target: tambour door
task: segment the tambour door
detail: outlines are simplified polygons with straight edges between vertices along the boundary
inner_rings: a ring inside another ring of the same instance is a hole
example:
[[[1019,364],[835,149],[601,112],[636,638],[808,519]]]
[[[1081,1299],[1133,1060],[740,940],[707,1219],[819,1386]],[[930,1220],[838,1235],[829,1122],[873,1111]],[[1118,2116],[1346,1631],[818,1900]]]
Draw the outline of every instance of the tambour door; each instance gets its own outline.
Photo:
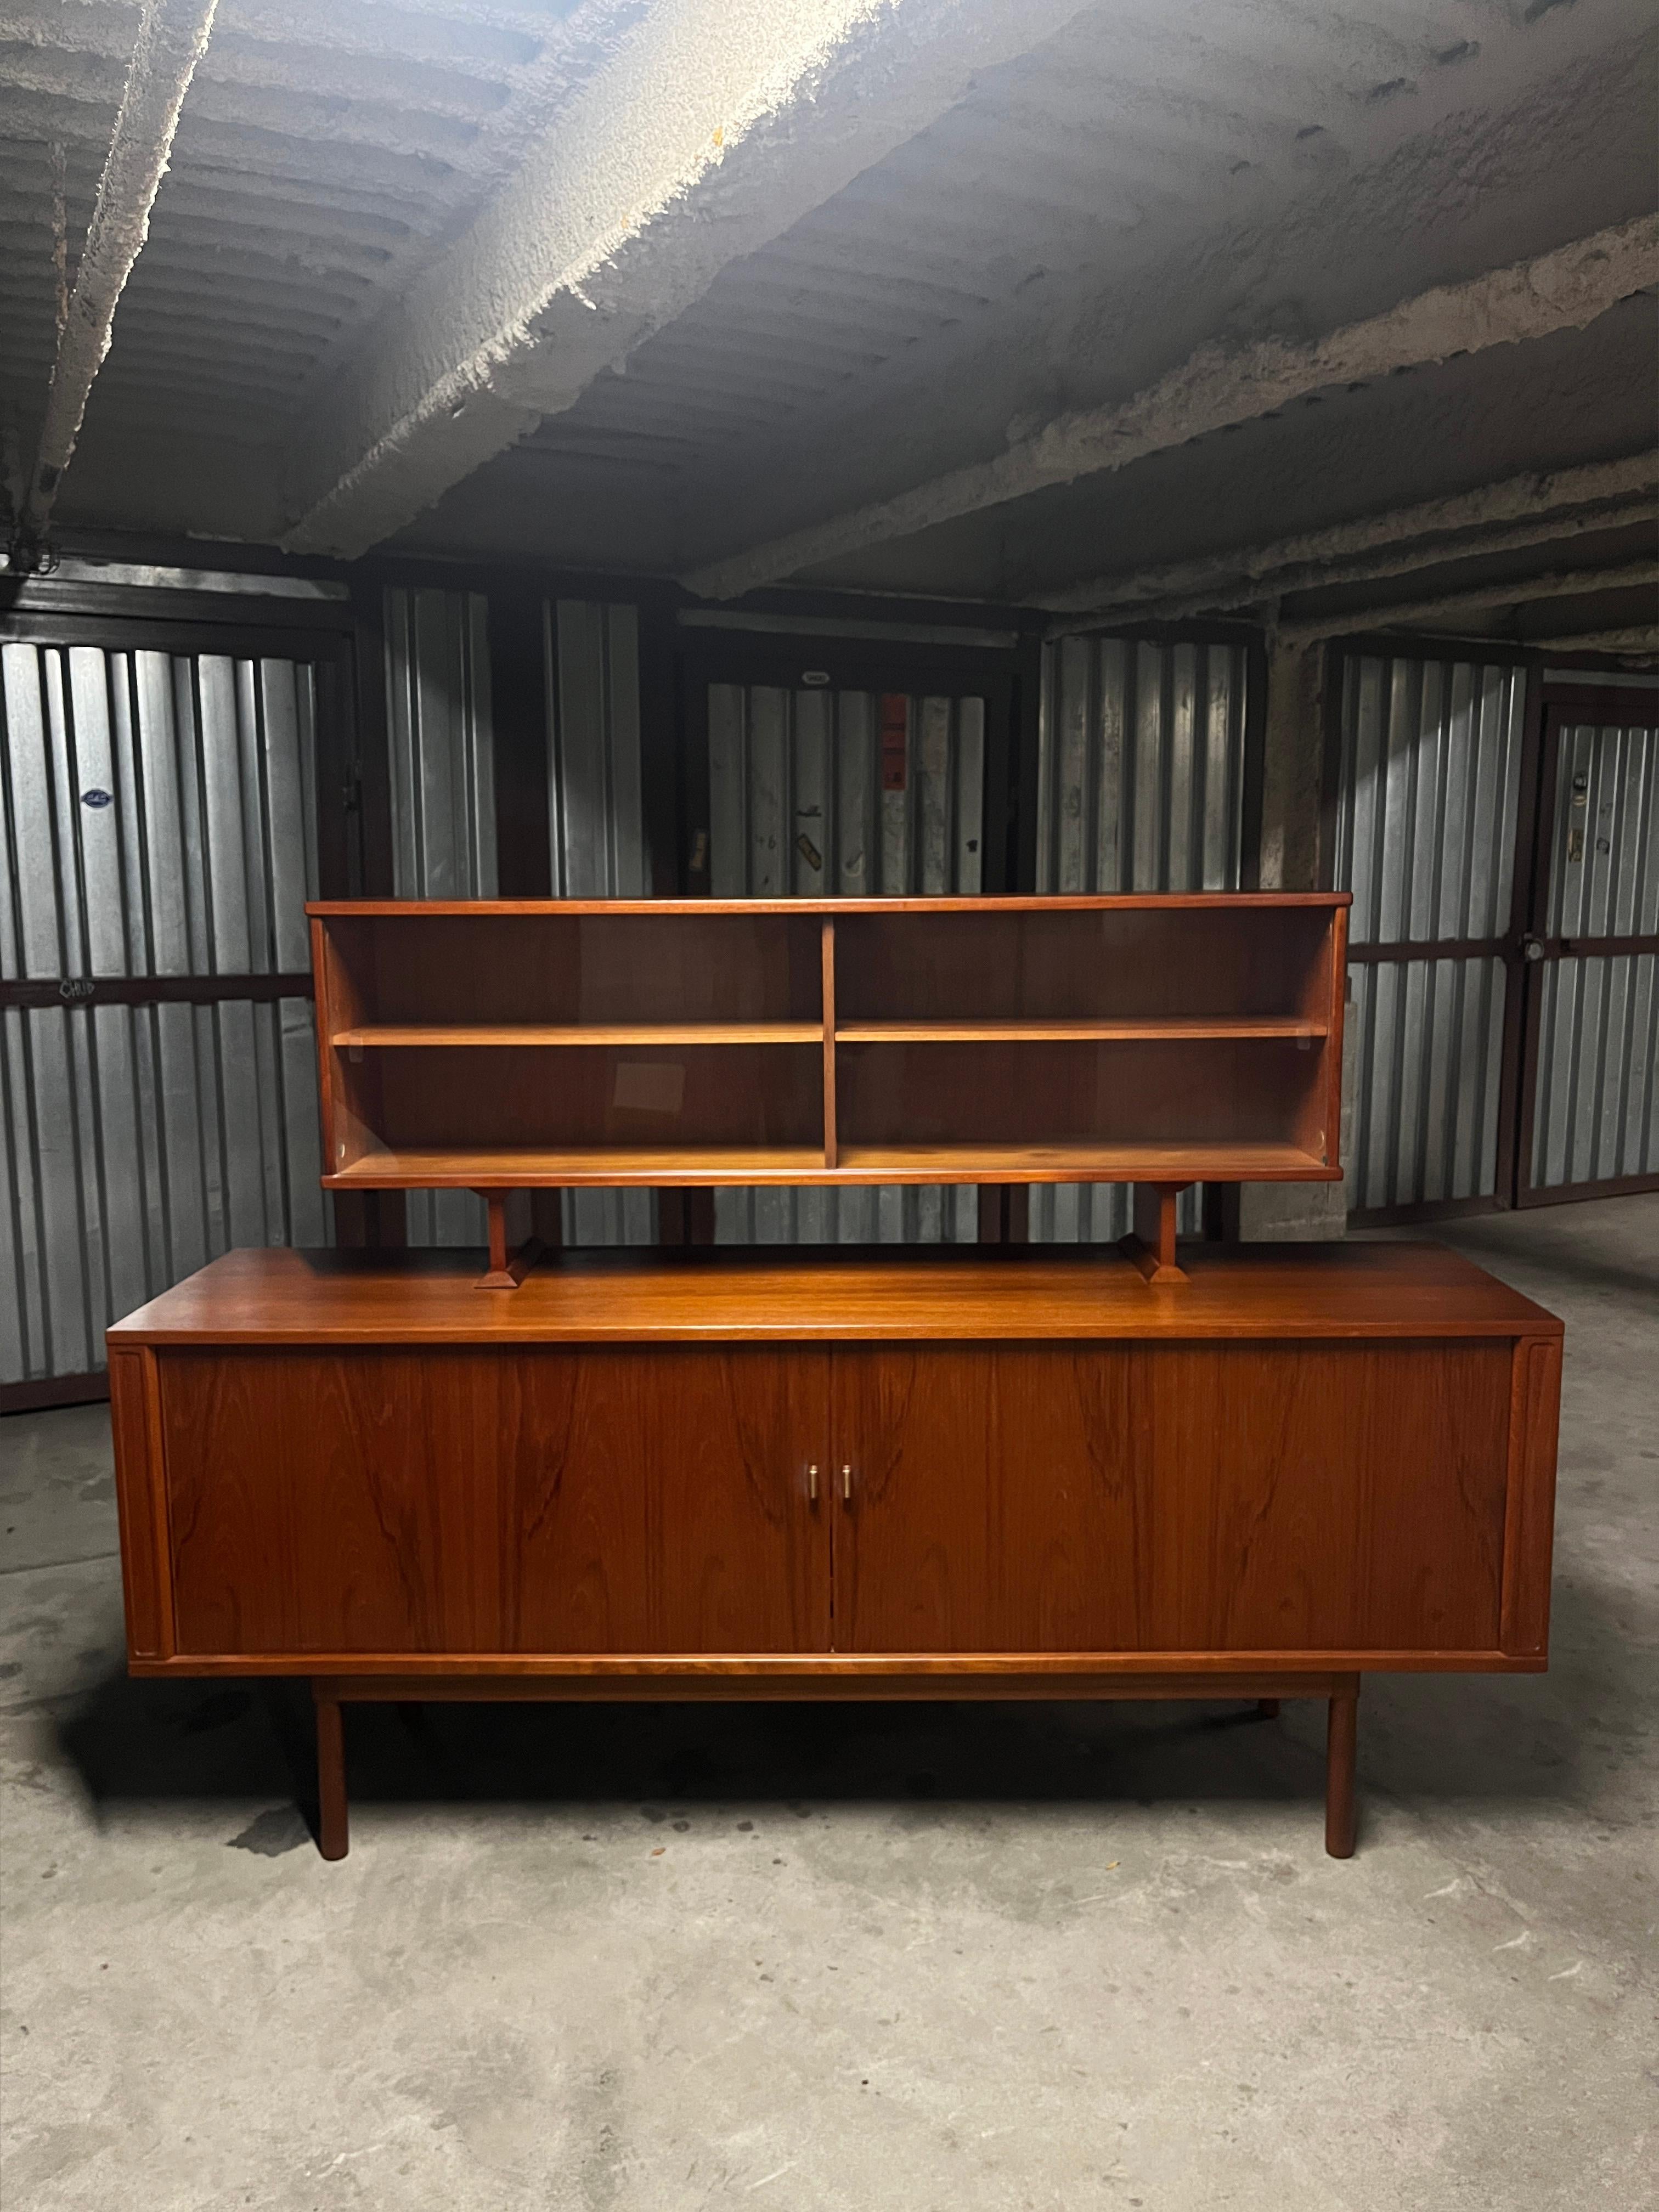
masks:
[[[937,1346],[837,1348],[833,1357],[835,1648],[852,1651],[1042,1651],[1133,1647],[1137,1641],[1133,1370],[1115,1346],[980,1343]]]
[[[760,1652],[827,1648],[830,1583],[826,1514],[807,1494],[811,1449],[827,1431],[827,1356],[810,1350],[583,1348],[492,1352],[443,1349],[163,1352],[160,1363],[172,1572],[180,1654]]]
[[[1514,1346],[1510,1341],[1346,1341],[997,1345],[837,1349],[834,1364],[836,1649],[859,1651],[1492,1651],[1499,1645]]]

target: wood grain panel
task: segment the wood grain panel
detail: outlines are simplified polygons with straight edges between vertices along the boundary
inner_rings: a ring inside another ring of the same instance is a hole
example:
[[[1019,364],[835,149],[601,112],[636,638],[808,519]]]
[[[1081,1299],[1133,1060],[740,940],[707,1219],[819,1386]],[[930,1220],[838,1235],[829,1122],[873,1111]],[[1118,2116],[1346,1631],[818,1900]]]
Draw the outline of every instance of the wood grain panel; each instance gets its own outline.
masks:
[[[1146,1440],[1152,1504],[1140,1518],[1138,1584],[1145,1595],[1148,1648],[1293,1650],[1335,1648],[1488,1648],[1497,1644],[1504,1510],[1509,1347],[1398,1342],[1383,1344],[1279,1345],[1269,1359],[1247,1346],[1148,1346],[1134,1352],[1139,1431]]]
[[[852,1468],[850,1501],[836,1495],[835,1644],[844,1650],[1075,1650],[1138,1643],[1129,1370],[1122,1358],[1060,1347],[1006,1345],[957,1351],[838,1351],[834,1369],[835,1462]]]
[[[108,1367],[125,1607],[129,1652],[153,1656],[167,1656],[171,1645],[163,1537],[165,1500],[161,1497],[161,1432],[155,1416],[156,1356],[151,1350],[112,1350]]]
[[[441,1350],[428,1352],[173,1354],[163,1363],[173,1563],[180,1649],[200,1652],[479,1652],[823,1649],[828,1638],[828,1539],[805,1498],[806,1459],[828,1437],[823,1356],[754,1352],[490,1355]]]
[[[501,1616],[493,1416],[500,1367],[486,1355],[387,1352],[366,1353],[173,1354],[161,1364],[175,1597],[180,1650],[416,1650],[499,1648]]]
[[[1302,1653],[846,1653],[568,1655],[477,1653],[191,1654],[131,1662],[133,1675],[160,1679],[204,1675],[387,1677],[536,1682],[557,1695],[568,1683],[577,1695],[681,1698],[764,1697],[821,1698],[1078,1696],[1093,1694],[1088,1685],[1123,1683],[1185,1672],[1214,1680],[1217,1697],[1231,1696],[1234,1681],[1280,1683],[1316,1672],[1541,1673],[1547,1668],[1543,1657],[1515,1658],[1499,1650],[1347,1650]],[[1267,1686],[1243,1694],[1275,1694]],[[1131,1694],[1108,1687],[1102,1694]]]
[[[836,1646],[854,1650],[1114,1649],[1149,1652],[1492,1649],[1497,1644],[1503,1552],[1510,1358],[1507,1346],[1413,1344],[1255,1346],[1223,1345],[840,1352],[836,1357],[834,1412],[837,1455],[854,1467],[853,1500],[836,1517]]]
[[[1562,1358],[1560,1340],[1523,1339],[1516,1345],[1511,1400],[1509,1507],[1504,1540],[1502,1626],[1502,1646],[1516,1656],[1540,1656],[1547,1650]]]
[[[307,915],[412,921],[432,916],[473,919],[508,916],[550,919],[641,917],[647,920],[774,917],[789,919],[902,913],[969,915],[1188,909],[1195,911],[1328,909],[1352,905],[1349,892],[1210,892],[1195,893],[1064,894],[811,899],[795,898],[717,900],[713,898],[427,900],[357,899],[307,901]]]
[[[751,1022],[776,1018],[815,1022],[819,1019],[820,923],[812,915],[752,913],[632,911],[554,903],[529,912],[483,902],[457,910],[414,903],[390,913],[363,902],[345,908],[326,924],[331,939],[342,945],[356,985],[349,1018],[330,1027],[423,1024]]]
[[[1229,909],[1207,909],[1171,898],[1153,910],[1103,902],[1091,914],[1068,910],[1045,900],[1011,913],[984,905],[969,911],[857,914],[839,910],[836,1000],[843,1022],[926,1018],[1071,1018],[1243,1013],[1284,1014],[1323,1009],[1320,980],[1332,908],[1267,907],[1252,896]]]
[[[816,1035],[810,1042],[785,1046],[593,1047],[551,1057],[540,1048],[418,1047],[374,1055],[380,1092],[378,1135],[390,1152],[453,1151],[478,1155],[509,1146],[555,1154],[587,1146],[669,1152],[726,1146],[822,1149],[823,1048]]]
[[[1337,1339],[1560,1339],[1562,1324],[1543,1309],[1442,1245],[1391,1242],[1187,1248],[1185,1283],[1152,1289],[1114,1248],[1061,1253],[1051,1248],[820,1248],[809,1255],[774,1249],[569,1250],[542,1262],[509,1298],[477,1295],[478,1255],[459,1251],[233,1250],[111,1329],[111,1350],[141,1345],[544,1345],[552,1343],[1065,1340],[1186,1342],[1231,1338],[1255,1344],[1264,1359],[1276,1344]]]
[[[711,1352],[597,1351],[513,1360],[501,1403],[504,1578],[517,1578],[503,1632],[509,1649],[556,1652],[823,1650],[828,1647],[830,1595],[827,1499],[808,1500],[807,1465],[828,1458],[828,1355],[738,1348]]]
[[[843,1166],[855,1160],[860,1149],[951,1146],[991,1154],[1006,1146],[1032,1152],[1144,1147],[1153,1152],[1203,1146],[1223,1162],[1264,1146],[1294,1146],[1316,1169],[1327,1162],[1323,1041],[1304,1038],[1153,1040],[1131,1045],[1090,1041],[854,1044],[837,1038],[838,1118]]]

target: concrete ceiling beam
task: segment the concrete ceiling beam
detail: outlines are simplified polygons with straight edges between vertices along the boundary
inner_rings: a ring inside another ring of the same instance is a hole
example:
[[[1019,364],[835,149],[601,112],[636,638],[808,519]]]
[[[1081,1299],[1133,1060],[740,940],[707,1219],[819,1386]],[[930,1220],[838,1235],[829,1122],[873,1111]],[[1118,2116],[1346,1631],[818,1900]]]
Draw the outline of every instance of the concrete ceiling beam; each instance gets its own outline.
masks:
[[[1033,603],[1051,612],[1097,623],[1149,618],[1167,621],[1250,606],[1302,591],[1382,580],[1428,568],[1559,540],[1659,514],[1659,449],[1615,460],[1547,473],[1528,473],[1454,495],[1250,547],[1235,548],[1136,573],[1122,573],[1035,598]]]
[[[975,74],[1026,51],[1079,12],[1083,0],[660,0],[595,76],[471,228],[392,302],[309,415],[310,434],[289,453],[289,548],[356,556],[396,532],[474,469],[575,400],[594,377],[706,293],[723,269],[777,235],[957,101]]]
[[[1659,562],[1650,560],[1599,568],[1556,571],[1525,579],[1509,579],[1459,592],[1383,605],[1278,626],[1274,635],[1290,645],[1302,645],[1339,635],[1416,627],[1425,622],[1455,623],[1500,608],[1519,606],[1536,601],[1593,595],[1607,592],[1659,586]]]
[[[1570,635],[1525,640],[1528,647],[1545,651],[1559,650],[1564,652],[1609,651],[1659,658],[1659,623]]]
[[[1208,434],[1275,414],[1294,401],[1506,343],[1523,343],[1591,324],[1622,300],[1659,283],[1659,218],[1644,216],[1460,283],[1437,287],[1307,343],[1270,338],[1240,347],[1206,343],[1176,368],[1121,404],[1071,411],[1010,442],[1003,453],[909,489],[704,565],[680,580],[705,599],[726,599],[1038,491],[1115,471]]]
[[[157,190],[167,170],[182,104],[210,33],[216,0],[148,0],[140,15],[137,42],[126,76],[93,213],[58,343],[38,453],[27,486],[21,520],[26,532],[37,537],[45,530],[59,483],[74,450],[94,379],[108,351],[117,304],[143,245]]]

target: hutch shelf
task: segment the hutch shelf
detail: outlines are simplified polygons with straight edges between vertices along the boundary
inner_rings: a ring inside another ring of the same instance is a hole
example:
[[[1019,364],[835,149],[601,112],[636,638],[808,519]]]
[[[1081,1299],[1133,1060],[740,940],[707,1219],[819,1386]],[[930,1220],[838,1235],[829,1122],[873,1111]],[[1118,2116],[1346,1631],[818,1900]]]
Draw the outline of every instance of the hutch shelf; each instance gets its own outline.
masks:
[[[337,1190],[470,1187],[490,1200],[492,1287],[522,1279],[507,1259],[507,1194],[556,1186],[1123,1182],[1145,1190],[1136,1222],[1148,1276],[1173,1276],[1175,1194],[1189,1182],[1337,1179],[1346,895],[882,901],[323,903],[312,906],[326,1184]]]

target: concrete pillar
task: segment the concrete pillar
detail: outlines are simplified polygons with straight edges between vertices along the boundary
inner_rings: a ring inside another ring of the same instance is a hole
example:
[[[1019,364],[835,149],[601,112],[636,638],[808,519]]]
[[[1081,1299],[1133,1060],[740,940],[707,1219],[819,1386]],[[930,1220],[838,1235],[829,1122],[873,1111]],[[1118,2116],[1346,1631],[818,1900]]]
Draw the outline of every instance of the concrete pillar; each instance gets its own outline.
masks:
[[[1271,632],[1268,640],[1259,883],[1262,890],[1301,890],[1318,889],[1324,756],[1324,691],[1327,654],[1323,643],[1287,643]]]
[[[1326,649],[1322,643],[1291,643],[1269,634],[1258,884],[1262,890],[1308,890],[1319,886],[1324,769]],[[1346,1200],[1343,1183],[1317,1182],[1301,1184],[1243,1184],[1231,1194],[1225,1218],[1229,1234],[1246,1242],[1333,1239],[1346,1235]],[[1345,1042],[1341,1156],[1347,1160],[1352,1119],[1352,1054],[1351,1042]]]

